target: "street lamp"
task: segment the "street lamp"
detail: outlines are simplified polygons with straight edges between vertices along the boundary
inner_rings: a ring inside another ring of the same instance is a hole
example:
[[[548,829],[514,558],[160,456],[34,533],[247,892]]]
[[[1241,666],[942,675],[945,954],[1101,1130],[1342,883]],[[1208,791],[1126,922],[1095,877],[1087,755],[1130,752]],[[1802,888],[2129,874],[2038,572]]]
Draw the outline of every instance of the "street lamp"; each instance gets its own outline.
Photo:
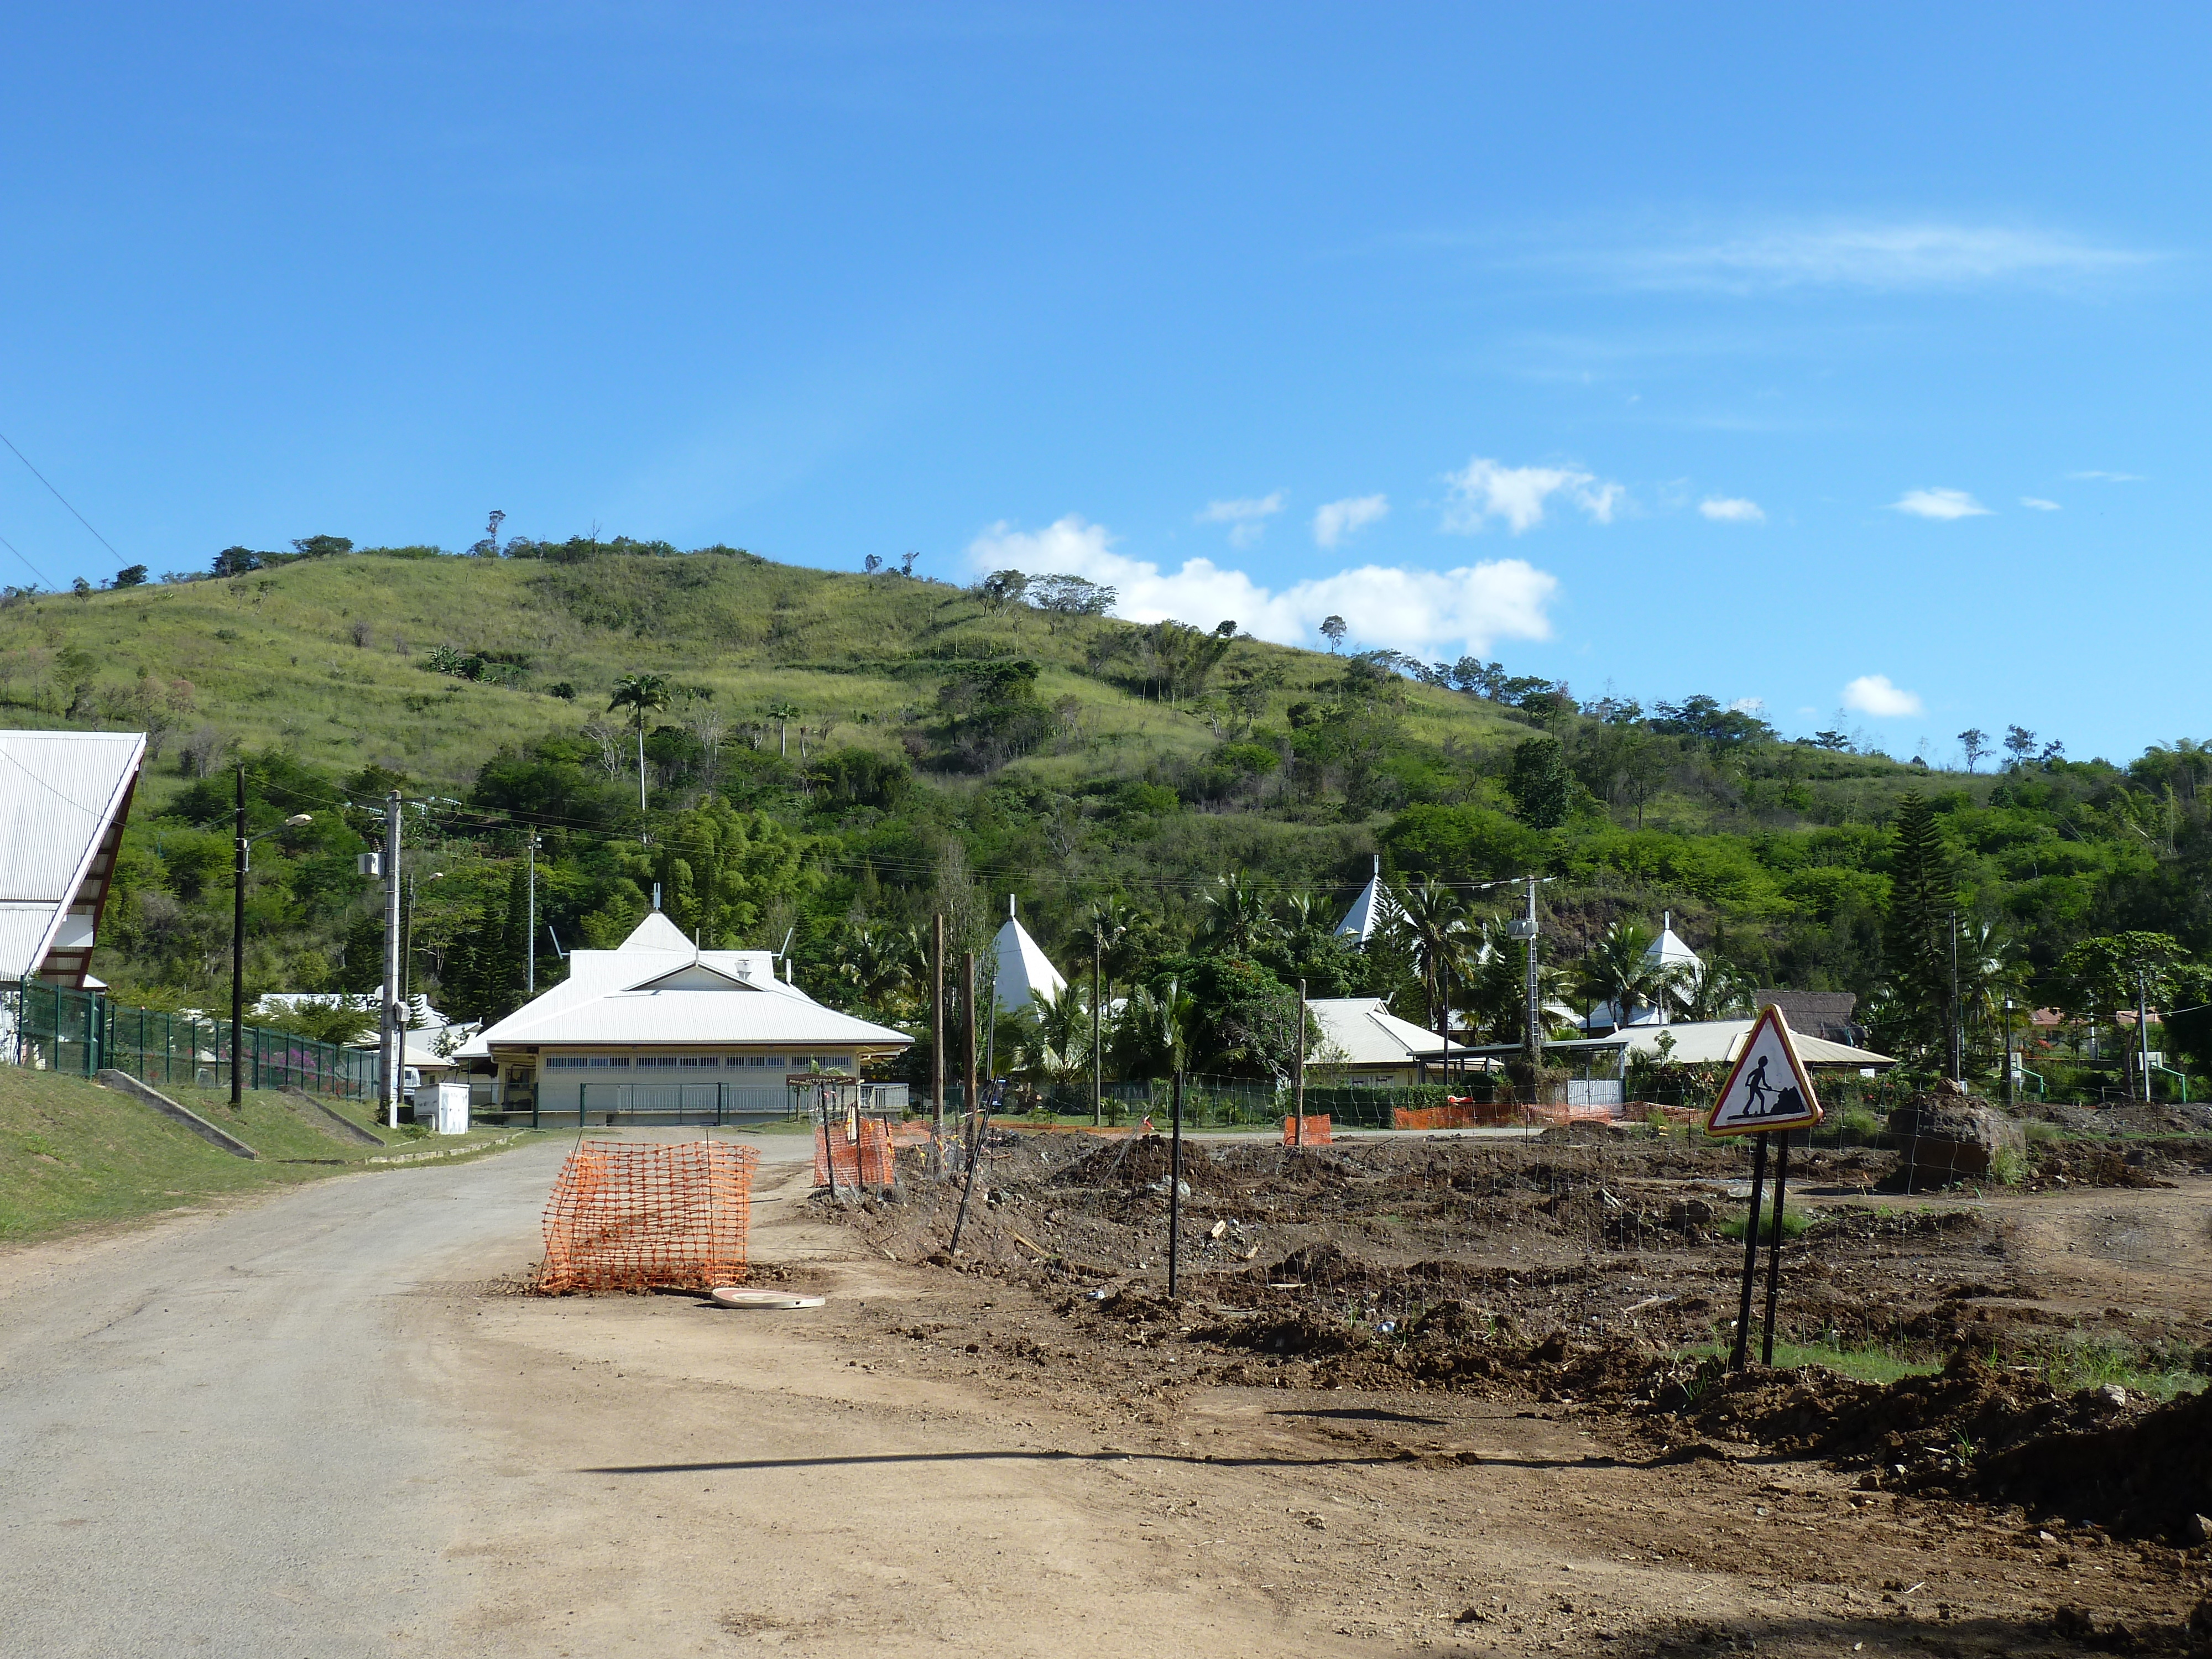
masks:
[[[251,847],[283,830],[305,826],[313,822],[312,814],[296,814],[284,820],[280,828],[251,838],[246,836],[245,770],[241,765],[236,772],[232,1007],[230,1043],[230,1104],[234,1110],[242,1109],[243,1079],[241,1064],[243,1024],[243,944],[245,924],[245,878],[249,868]]]

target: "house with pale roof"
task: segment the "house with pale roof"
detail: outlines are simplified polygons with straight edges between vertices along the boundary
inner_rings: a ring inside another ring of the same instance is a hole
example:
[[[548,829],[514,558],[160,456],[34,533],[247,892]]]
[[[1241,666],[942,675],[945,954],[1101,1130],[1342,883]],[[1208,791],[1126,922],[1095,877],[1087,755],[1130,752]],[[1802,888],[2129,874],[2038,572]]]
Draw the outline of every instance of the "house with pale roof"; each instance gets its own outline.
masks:
[[[775,957],[767,951],[703,951],[655,910],[614,951],[572,951],[567,980],[473,1036],[456,1051],[455,1059],[493,1072],[492,1111],[574,1114],[584,1118],[678,1115],[695,1119],[780,1116],[791,1109],[790,1076],[819,1072],[847,1073],[911,1046],[908,1034],[823,1006],[775,970]]]
[[[1309,1000],[1306,1006],[1321,1035],[1318,1045],[1307,1060],[1309,1080],[1326,1079],[1354,1086],[1405,1086],[1441,1079],[1468,1065],[1470,1049],[1391,1013],[1380,996]],[[1472,1069],[1484,1069],[1486,1062],[1474,1059]]]
[[[1666,994],[1662,992],[1656,1006],[1638,1005],[1627,1011],[1626,1018],[1612,1001],[1601,1001],[1580,1022],[1586,1031],[1595,1033],[1609,1032],[1629,1027],[1662,1025],[1667,1020]],[[1694,972],[1703,968],[1702,959],[1671,928],[1671,912],[1664,912],[1662,930],[1641,955],[1644,965],[1665,970],[1686,970]]]
[[[143,734],[52,731],[0,731],[0,982],[38,977],[75,989],[104,989],[90,972],[91,960],[132,794],[145,757]]]

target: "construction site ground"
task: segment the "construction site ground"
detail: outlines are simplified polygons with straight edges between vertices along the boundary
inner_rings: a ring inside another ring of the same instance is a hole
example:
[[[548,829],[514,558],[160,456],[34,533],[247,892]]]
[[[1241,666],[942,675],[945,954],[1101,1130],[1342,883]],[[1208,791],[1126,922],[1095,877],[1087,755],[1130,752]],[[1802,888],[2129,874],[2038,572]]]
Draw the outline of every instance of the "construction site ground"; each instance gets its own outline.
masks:
[[[1720,1236],[1745,1158],[1577,1133],[1547,1141],[1396,1137],[1292,1153],[1250,1142],[1190,1145],[1184,1294],[1166,1299],[1164,1150],[1155,1143],[1026,1135],[988,1149],[957,1259],[945,1253],[959,1190],[911,1174],[896,1201],[834,1202],[815,1191],[805,1140],[766,1136],[754,1218],[755,1279],[826,1295],[820,1310],[733,1314],[679,1294],[544,1297],[523,1295],[562,1145],[540,1143],[451,1169],[362,1176],[0,1256],[0,1480],[12,1496],[0,1558],[0,1652],[33,1654],[1298,1654],[1432,1652],[1957,1654],[2183,1648],[2212,1566],[2191,1538],[1966,1491],[1940,1411],[1845,1444],[1789,1377],[1731,1388],[1698,1360],[1732,1318],[1741,1248]],[[1936,1358],[1964,1346],[1996,1368],[1946,1388],[2047,1394],[2061,1429],[2146,1420],[2142,1401],[2043,1381],[2062,1349],[2179,1376],[2212,1317],[2211,1182],[2177,1139],[2134,1162],[2046,1163],[2037,1190],[1887,1197],[1866,1190],[1893,1161],[1877,1151],[1801,1156],[1792,1194],[1815,1222],[1790,1249],[1783,1321],[1799,1340]]]

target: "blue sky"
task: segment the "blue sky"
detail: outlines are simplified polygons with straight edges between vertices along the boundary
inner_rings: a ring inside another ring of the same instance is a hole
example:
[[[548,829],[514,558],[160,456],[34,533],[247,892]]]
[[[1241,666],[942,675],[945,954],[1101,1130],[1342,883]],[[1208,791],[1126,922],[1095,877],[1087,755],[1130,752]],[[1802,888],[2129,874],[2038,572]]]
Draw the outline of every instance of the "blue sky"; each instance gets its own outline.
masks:
[[[510,534],[630,533],[846,569],[875,552],[952,580],[1002,563],[1092,574],[1121,588],[1124,610],[1303,640],[1333,611],[1359,641],[1567,678],[1578,695],[1756,699],[1785,732],[1856,727],[1891,752],[1954,760],[1959,731],[2023,724],[2081,757],[2198,734],[2206,583],[2193,485],[2204,441],[2207,14],[2200,8],[1852,8],[685,5],[46,9],[13,20],[0,187],[0,428],[122,556],[113,556],[13,457],[0,451],[0,532],[51,585],[143,561],[158,573],[313,533],[465,547],[497,507]]]

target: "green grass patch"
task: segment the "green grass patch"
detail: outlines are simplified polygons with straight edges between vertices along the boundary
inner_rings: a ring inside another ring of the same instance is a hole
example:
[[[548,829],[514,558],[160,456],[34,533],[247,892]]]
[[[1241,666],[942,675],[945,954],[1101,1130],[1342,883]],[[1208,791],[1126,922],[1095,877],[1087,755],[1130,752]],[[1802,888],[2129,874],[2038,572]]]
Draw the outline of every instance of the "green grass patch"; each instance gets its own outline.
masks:
[[[1911,1376],[1930,1374],[1942,1369],[1940,1361],[1915,1358],[1879,1346],[1849,1347],[1830,1343],[1799,1344],[1779,1340],[1775,1345],[1775,1370],[1817,1366],[1857,1381],[1885,1384]],[[1686,1358],[1715,1358],[1725,1363],[1730,1351],[1729,1344],[1715,1341],[1684,1351]],[[1756,1363],[1757,1335],[1754,1331],[1753,1357]]]
[[[2165,1401],[2203,1389],[2209,1379],[2191,1366],[2186,1357],[2090,1336],[2063,1346],[2038,1358],[2044,1378],[2062,1393],[2114,1383],[2131,1393]]]
[[[83,1079],[0,1065],[0,1239],[22,1239],[185,1206],[228,1194],[296,1183],[362,1168],[371,1157],[436,1146],[485,1145],[506,1131],[480,1129],[464,1138],[436,1138],[376,1128],[392,1144],[382,1149],[347,1141],[323,1128],[292,1097],[272,1091],[249,1091],[240,1112],[232,1112],[226,1095],[185,1089],[166,1090],[174,1100],[239,1137],[262,1156],[253,1161],[234,1158],[131,1097]],[[368,1127],[369,1114],[359,1105],[333,1103],[351,1121]]]
[[[1783,1232],[1785,1238],[1796,1238],[1808,1229],[1814,1218],[1808,1212],[1793,1206],[1786,1208],[1783,1218]],[[1748,1214],[1748,1207],[1730,1215],[1717,1223],[1717,1230],[1724,1237],[1740,1241],[1743,1238]],[[1759,1235],[1763,1242],[1771,1237],[1773,1225],[1773,1212],[1769,1205],[1761,1208]]]

